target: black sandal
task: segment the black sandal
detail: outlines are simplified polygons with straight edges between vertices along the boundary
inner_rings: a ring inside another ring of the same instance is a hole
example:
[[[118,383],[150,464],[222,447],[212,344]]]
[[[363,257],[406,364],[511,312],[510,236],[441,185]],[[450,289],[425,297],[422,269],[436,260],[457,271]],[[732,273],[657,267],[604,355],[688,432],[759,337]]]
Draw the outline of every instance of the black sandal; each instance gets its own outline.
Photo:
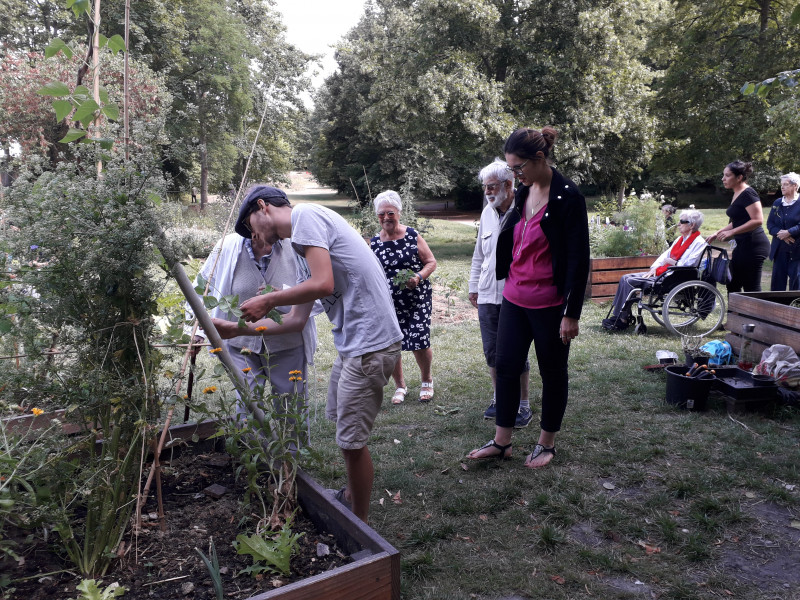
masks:
[[[537,444],[531,454],[527,457],[525,462],[526,466],[534,459],[543,454],[552,454],[554,458],[556,454],[555,446],[548,448],[540,444]]]
[[[499,454],[474,458],[469,456],[466,457],[472,460],[486,460],[490,459],[505,460],[511,458],[511,454],[506,455],[506,451],[512,449],[512,443],[502,446],[496,443],[495,439],[492,439],[477,450],[482,450],[488,448],[495,448],[499,450]]]

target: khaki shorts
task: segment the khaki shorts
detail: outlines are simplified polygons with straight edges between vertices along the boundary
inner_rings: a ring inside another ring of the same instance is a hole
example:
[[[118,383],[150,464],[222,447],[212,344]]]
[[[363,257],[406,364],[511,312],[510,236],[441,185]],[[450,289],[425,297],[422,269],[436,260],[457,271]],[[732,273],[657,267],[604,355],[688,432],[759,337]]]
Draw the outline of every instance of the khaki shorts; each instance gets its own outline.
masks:
[[[360,449],[366,445],[376,417],[383,401],[383,390],[400,358],[401,342],[397,342],[386,348],[351,358],[337,357],[332,368],[327,398],[326,417],[336,422],[336,442],[341,449]]]

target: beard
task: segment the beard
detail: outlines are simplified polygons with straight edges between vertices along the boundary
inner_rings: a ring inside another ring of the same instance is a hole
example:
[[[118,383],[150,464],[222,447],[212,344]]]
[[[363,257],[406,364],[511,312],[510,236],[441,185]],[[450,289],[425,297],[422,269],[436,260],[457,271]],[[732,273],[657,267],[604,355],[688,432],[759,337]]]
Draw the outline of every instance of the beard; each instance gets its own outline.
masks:
[[[493,208],[498,209],[508,198],[507,194],[503,193],[490,195],[484,195],[487,201]]]

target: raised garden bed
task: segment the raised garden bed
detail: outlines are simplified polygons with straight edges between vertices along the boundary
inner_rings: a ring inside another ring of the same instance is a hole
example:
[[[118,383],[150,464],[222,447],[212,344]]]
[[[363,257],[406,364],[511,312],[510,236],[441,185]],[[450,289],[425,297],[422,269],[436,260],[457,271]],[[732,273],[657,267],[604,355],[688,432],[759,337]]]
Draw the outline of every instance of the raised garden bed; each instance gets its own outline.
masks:
[[[597,302],[602,302],[613,298],[622,275],[647,271],[658,256],[652,255],[639,256],[613,257],[591,259],[590,272],[585,297]]]
[[[342,553],[349,556],[349,563],[268,591],[260,591],[246,600],[306,600],[323,598],[327,600],[400,600],[400,552],[346,509],[306,473],[301,470],[297,476],[298,499],[304,517],[311,521],[319,535],[330,539]],[[193,439],[201,442],[217,431],[216,422],[204,421],[171,427],[167,447],[183,445]],[[4,421],[4,426],[15,429],[45,426],[55,414],[37,416],[23,416]],[[66,580],[61,579],[51,591],[63,592]],[[171,560],[183,561],[189,557],[174,555]],[[166,461],[172,451],[167,449],[162,456]],[[218,544],[231,542],[215,537]],[[198,598],[199,588],[190,597]]]
[[[743,339],[742,326],[749,323],[755,324],[755,329],[752,334],[753,347],[759,357],[764,350],[773,344],[783,344],[791,347],[800,355],[800,309],[789,306],[792,301],[800,297],[800,291],[785,292],[751,292],[730,294],[728,300],[728,318],[725,327],[728,332],[726,338],[737,355],[740,351]]]

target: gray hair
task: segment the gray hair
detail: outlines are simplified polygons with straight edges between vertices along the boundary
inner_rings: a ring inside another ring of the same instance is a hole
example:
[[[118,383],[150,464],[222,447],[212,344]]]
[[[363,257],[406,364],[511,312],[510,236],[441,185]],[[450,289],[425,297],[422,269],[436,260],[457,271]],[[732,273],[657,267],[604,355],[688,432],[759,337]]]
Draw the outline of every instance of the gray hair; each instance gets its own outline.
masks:
[[[395,208],[398,213],[402,211],[402,202],[398,192],[391,190],[387,190],[377,195],[374,199],[374,203],[376,215],[380,206],[384,204],[388,204]]]
[[[679,220],[686,220],[691,223],[692,231],[698,231],[702,225],[704,220],[703,214],[699,211],[691,209],[682,211],[680,215]]]
[[[800,175],[794,172],[790,172],[783,175],[780,177],[780,181],[787,180],[792,184],[796,186],[800,187]]]
[[[508,181],[513,179],[513,173],[507,170],[507,163],[496,157],[495,160],[490,164],[484,167],[479,173],[478,177],[482,184],[489,178],[494,177],[500,182]]]

